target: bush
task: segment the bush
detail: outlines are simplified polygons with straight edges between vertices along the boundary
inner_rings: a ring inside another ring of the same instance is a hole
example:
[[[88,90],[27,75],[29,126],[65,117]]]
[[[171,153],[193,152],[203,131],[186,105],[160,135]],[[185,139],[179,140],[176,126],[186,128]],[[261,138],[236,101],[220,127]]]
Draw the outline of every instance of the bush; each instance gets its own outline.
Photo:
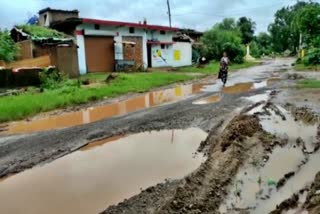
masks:
[[[305,57],[304,56],[303,63],[306,65],[320,65],[320,48],[316,48],[309,50]]]
[[[230,42],[223,44],[223,50],[227,53],[229,57],[232,62],[237,63],[239,64],[244,62],[244,58],[245,54],[244,48],[240,45],[239,45],[232,43],[228,43]]]
[[[10,36],[8,31],[1,32],[0,30],[0,60],[2,60],[6,62],[10,62],[15,60],[15,59],[18,55],[19,51],[19,47],[18,46]]]
[[[79,87],[80,87],[80,82],[78,81],[68,79],[68,77],[57,70],[55,69],[45,69],[39,74],[40,78],[41,86],[41,90],[53,90],[57,89],[62,90],[70,90],[70,88]]]

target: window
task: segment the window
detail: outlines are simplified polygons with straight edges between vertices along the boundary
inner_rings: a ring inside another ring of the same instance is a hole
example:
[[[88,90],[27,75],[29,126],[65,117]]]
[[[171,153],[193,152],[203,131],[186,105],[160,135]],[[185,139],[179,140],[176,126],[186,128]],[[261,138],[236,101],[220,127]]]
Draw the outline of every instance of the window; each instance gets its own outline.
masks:
[[[95,24],[94,27],[95,30],[100,30],[100,25],[99,24]]]
[[[130,27],[129,29],[129,33],[134,34],[135,32],[135,28],[134,27]]]
[[[165,35],[167,33],[165,31],[161,30],[160,33],[161,35]]]
[[[161,44],[161,49],[165,49],[166,48],[165,44]]]

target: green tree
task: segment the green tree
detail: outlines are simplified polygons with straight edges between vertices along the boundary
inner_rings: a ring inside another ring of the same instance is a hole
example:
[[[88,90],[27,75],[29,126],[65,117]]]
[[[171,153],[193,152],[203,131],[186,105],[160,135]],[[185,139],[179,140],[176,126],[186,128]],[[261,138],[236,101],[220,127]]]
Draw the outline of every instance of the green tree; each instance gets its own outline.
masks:
[[[256,23],[254,22],[249,18],[245,17],[240,17],[237,23],[237,26],[241,34],[241,36],[243,44],[248,44],[253,40],[254,36],[255,29],[256,27]]]
[[[221,30],[233,31],[237,31],[237,27],[235,19],[231,18],[224,18],[222,22],[217,24],[216,26]]]
[[[19,47],[18,46],[13,40],[10,36],[8,31],[0,31],[0,60],[2,60],[6,62],[10,62],[14,60],[17,56],[19,51]]]
[[[273,47],[274,51],[281,53],[289,49],[292,53],[296,53],[299,46],[299,41],[300,35],[299,31],[295,26],[296,15],[299,14],[300,10],[308,5],[315,4],[311,2],[307,2],[299,1],[295,5],[288,7],[284,7],[276,12],[274,22],[269,25],[268,30],[271,36],[271,40]]]
[[[303,34],[305,38],[305,42],[310,45],[318,45],[318,43],[320,36],[320,5],[317,3],[311,3],[300,10],[295,17],[294,24],[294,25],[299,32]]]
[[[234,28],[221,28],[221,26],[225,24],[218,23],[220,24],[215,25],[212,29],[204,33],[204,36],[202,37],[202,41],[204,45],[203,49],[203,53],[207,58],[212,59],[220,60],[221,57],[224,51],[226,51],[231,60],[237,63],[242,63],[245,53],[244,49],[241,42],[241,38],[239,32]],[[230,30],[224,30],[226,29],[232,29]]]
[[[264,54],[265,55],[270,55],[272,51],[271,36],[268,34],[264,32],[260,32],[254,39],[255,44],[256,42],[256,49],[258,53],[259,57],[260,56]]]

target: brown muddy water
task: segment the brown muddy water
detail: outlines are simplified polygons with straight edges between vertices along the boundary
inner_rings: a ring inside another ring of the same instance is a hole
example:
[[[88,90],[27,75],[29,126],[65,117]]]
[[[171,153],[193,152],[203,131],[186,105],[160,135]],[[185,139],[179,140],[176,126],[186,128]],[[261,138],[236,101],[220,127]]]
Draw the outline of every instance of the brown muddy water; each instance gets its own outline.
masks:
[[[123,115],[140,110],[182,100],[200,92],[213,92],[215,91],[227,94],[235,94],[247,92],[270,85],[272,84],[267,81],[263,81],[259,82],[252,82],[238,83],[227,87],[219,88],[219,84],[207,85],[209,84],[198,84],[180,85],[174,88],[147,93],[133,98],[122,101],[114,102],[113,103],[101,106],[93,107],[80,111],[68,113],[64,113],[60,115],[50,116],[44,118],[27,121],[12,122],[7,126],[0,130],[0,134],[20,134],[37,132],[70,127],[86,124],[109,118]],[[199,105],[215,103],[221,101],[221,96],[217,95],[202,99],[193,103]]]
[[[296,121],[290,113],[280,106],[275,107],[281,112],[282,116],[277,113],[272,109],[267,109],[270,113],[260,115],[260,122],[264,129],[271,134],[275,135],[280,138],[289,140],[286,146],[277,146],[267,158],[261,158],[253,157],[241,168],[236,177],[233,186],[230,191],[226,200],[220,208],[220,213],[241,213],[241,211],[246,211],[253,214],[266,214],[272,211],[281,203],[304,188],[310,185],[316,175],[320,170],[320,152],[312,152],[317,141],[317,124],[307,124],[301,121]],[[291,172],[296,173],[287,179],[283,186],[277,187],[278,182]],[[263,111],[262,106],[257,106],[258,111]],[[257,111],[251,112],[256,114]],[[285,115],[285,120],[282,119]]]
[[[210,96],[199,100],[193,102],[194,105],[201,105],[215,103],[219,102],[221,100],[221,96],[219,95],[212,95],[214,96]]]
[[[95,214],[100,212],[110,205],[116,204],[134,195],[138,194],[141,190],[165,181],[165,179],[179,179],[196,170],[205,160],[203,154],[194,154],[201,143],[207,137],[207,133],[199,129],[192,128],[185,130],[175,130],[143,133],[127,136],[120,136],[96,142],[78,151],[50,163],[26,171],[8,178],[0,182],[0,195],[1,213],[28,214],[67,214],[71,213],[84,214]]]
[[[86,109],[86,110],[69,113],[65,113],[60,115],[47,117],[48,118],[39,119],[31,121],[24,121],[12,123],[8,126],[6,131],[2,132],[3,134],[7,134],[30,133],[40,131],[45,131],[53,129],[65,128],[95,122],[100,120],[123,115],[132,112],[156,106],[163,104],[181,100],[187,97],[200,92],[204,84],[192,84],[188,85],[181,85],[176,87],[164,90],[152,92],[130,99],[109,104],[102,106],[94,107]]]

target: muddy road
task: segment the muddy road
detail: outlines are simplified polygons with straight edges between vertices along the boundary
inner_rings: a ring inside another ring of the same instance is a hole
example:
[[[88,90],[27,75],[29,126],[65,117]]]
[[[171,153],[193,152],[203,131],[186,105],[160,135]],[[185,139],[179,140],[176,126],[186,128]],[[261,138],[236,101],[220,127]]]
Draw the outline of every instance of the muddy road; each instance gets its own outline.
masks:
[[[302,76],[293,72],[291,68],[292,59],[280,59],[275,61],[266,61],[262,65],[231,74],[227,87],[223,88],[221,83],[213,78],[207,78],[199,82],[176,86],[158,91],[127,97],[116,102],[107,103],[75,111],[4,125],[0,134],[0,197],[4,213],[99,213],[108,208],[104,213],[294,213],[308,211],[315,213],[319,210],[318,181],[316,174],[320,171],[318,151],[320,147],[319,114],[320,90],[298,90],[292,87]],[[319,78],[319,74],[308,74]]]

